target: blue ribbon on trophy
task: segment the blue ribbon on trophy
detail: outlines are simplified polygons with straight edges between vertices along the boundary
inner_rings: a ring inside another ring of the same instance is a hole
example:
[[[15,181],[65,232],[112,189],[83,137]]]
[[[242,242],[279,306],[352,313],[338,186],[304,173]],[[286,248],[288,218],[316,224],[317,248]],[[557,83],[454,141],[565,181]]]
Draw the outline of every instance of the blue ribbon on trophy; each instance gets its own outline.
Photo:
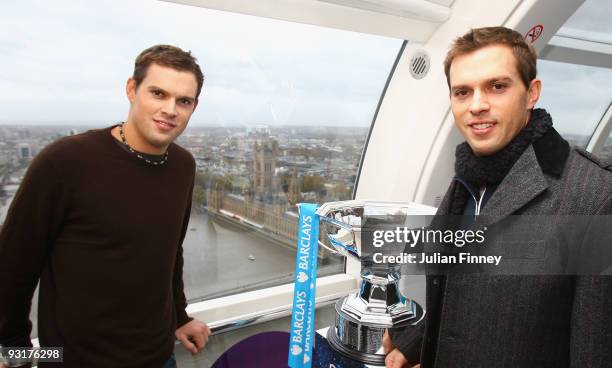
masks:
[[[306,203],[298,203],[299,213],[299,224],[297,250],[294,293],[290,334],[288,365],[292,368],[310,368],[312,364],[312,350],[314,339],[315,300],[318,252],[319,226],[319,219],[316,213],[318,205]]]

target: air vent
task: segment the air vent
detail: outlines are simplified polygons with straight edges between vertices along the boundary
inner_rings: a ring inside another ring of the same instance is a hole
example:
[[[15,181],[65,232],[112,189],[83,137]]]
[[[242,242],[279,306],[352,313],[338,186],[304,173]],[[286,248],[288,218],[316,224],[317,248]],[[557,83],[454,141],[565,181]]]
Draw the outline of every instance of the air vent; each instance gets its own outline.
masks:
[[[410,61],[410,72],[413,77],[418,80],[424,78],[427,74],[429,70],[430,66],[430,60],[428,55],[423,51],[416,51],[413,55]]]

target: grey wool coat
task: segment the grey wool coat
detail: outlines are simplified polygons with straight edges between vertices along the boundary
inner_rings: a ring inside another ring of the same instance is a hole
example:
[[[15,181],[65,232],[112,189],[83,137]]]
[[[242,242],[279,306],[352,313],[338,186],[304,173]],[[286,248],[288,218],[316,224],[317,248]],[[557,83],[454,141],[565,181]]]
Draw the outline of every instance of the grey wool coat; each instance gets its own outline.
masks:
[[[424,325],[391,337],[394,343],[413,364],[421,361],[422,368],[479,367],[493,368],[538,367],[546,368],[583,367],[603,368],[612,366],[612,277],[590,274],[559,275],[559,262],[572,263],[565,252],[565,258],[553,249],[548,237],[559,228],[554,215],[612,215],[612,174],[610,168],[586,152],[574,149],[566,150],[563,159],[556,157],[556,149],[529,145],[497,188],[481,213],[487,224],[493,224],[515,215],[548,215],[552,221],[538,225],[540,231],[531,231],[527,236],[533,244],[541,244],[542,249],[535,257],[546,257],[535,266],[553,267],[550,274],[493,275],[469,274],[428,275],[426,283],[427,291],[426,305],[427,315]],[[438,215],[449,215],[455,185],[462,185],[454,180],[438,209]],[[568,252],[573,257],[589,246],[589,240],[581,239],[570,242]],[[603,238],[608,251],[612,246],[611,228]],[[597,253],[585,255],[600,262]]]

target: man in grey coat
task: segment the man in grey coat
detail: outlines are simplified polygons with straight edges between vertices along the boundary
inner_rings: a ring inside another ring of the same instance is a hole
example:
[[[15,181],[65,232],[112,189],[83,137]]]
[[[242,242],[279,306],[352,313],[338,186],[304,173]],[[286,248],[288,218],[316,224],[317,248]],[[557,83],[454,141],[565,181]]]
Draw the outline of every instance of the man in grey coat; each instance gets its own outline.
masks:
[[[521,235],[521,242],[497,240],[508,262],[522,258],[517,264],[528,266],[519,275],[509,272],[499,275],[458,273],[427,275],[427,318],[421,328],[385,335],[386,367],[395,368],[419,366],[423,368],[442,367],[609,367],[612,362],[612,277],[599,275],[608,272],[611,241],[609,220],[612,209],[612,174],[610,166],[584,151],[572,148],[552,127],[552,117],[543,109],[533,109],[541,93],[541,81],[536,78],[536,53],[519,33],[503,27],[489,27],[472,30],[454,42],[445,60],[445,70],[450,91],[451,106],[457,127],[466,140],[456,150],[455,176],[438,210],[438,215],[467,215],[484,226],[532,216],[540,221],[537,228]],[[574,237],[564,235],[563,219],[568,218],[603,223],[598,229],[588,228]],[[527,242],[530,248],[520,247]]]

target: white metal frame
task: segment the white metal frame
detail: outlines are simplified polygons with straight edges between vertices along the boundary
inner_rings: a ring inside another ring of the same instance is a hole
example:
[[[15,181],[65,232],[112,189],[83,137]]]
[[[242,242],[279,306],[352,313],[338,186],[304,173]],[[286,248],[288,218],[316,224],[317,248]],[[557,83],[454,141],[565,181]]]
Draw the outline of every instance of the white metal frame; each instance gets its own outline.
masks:
[[[273,313],[275,318],[283,317],[291,314],[291,308],[293,293],[293,283],[277,286],[204,301],[188,305],[187,311],[190,316],[207,322],[210,328],[214,329],[223,325],[231,324],[236,321],[253,319],[255,317],[260,317],[262,313],[267,314]],[[317,279],[317,285],[316,304],[337,299],[357,289],[357,279],[347,274],[337,274]],[[261,319],[256,322],[263,322],[267,319]]]
[[[275,19],[334,28],[383,36],[418,41],[424,41],[434,32],[440,22],[446,19],[450,14],[448,7],[424,0],[414,0],[402,1],[408,4],[404,11],[396,11],[393,15],[393,9],[387,12],[375,11],[376,5],[372,5],[373,1],[358,1],[284,0],[167,0],[172,2]],[[358,3],[361,7],[347,6],[351,3]],[[409,17],[409,11],[418,16]],[[381,0],[386,3],[394,1]],[[369,6],[363,5],[370,2]]]
[[[611,102],[599,123],[592,136],[587,146],[587,151],[591,152],[597,155],[600,153],[612,131],[612,102]]]
[[[610,44],[585,40],[573,38],[565,36],[554,36],[540,54],[540,58],[553,61],[584,65],[607,68],[612,68],[612,45]]]

